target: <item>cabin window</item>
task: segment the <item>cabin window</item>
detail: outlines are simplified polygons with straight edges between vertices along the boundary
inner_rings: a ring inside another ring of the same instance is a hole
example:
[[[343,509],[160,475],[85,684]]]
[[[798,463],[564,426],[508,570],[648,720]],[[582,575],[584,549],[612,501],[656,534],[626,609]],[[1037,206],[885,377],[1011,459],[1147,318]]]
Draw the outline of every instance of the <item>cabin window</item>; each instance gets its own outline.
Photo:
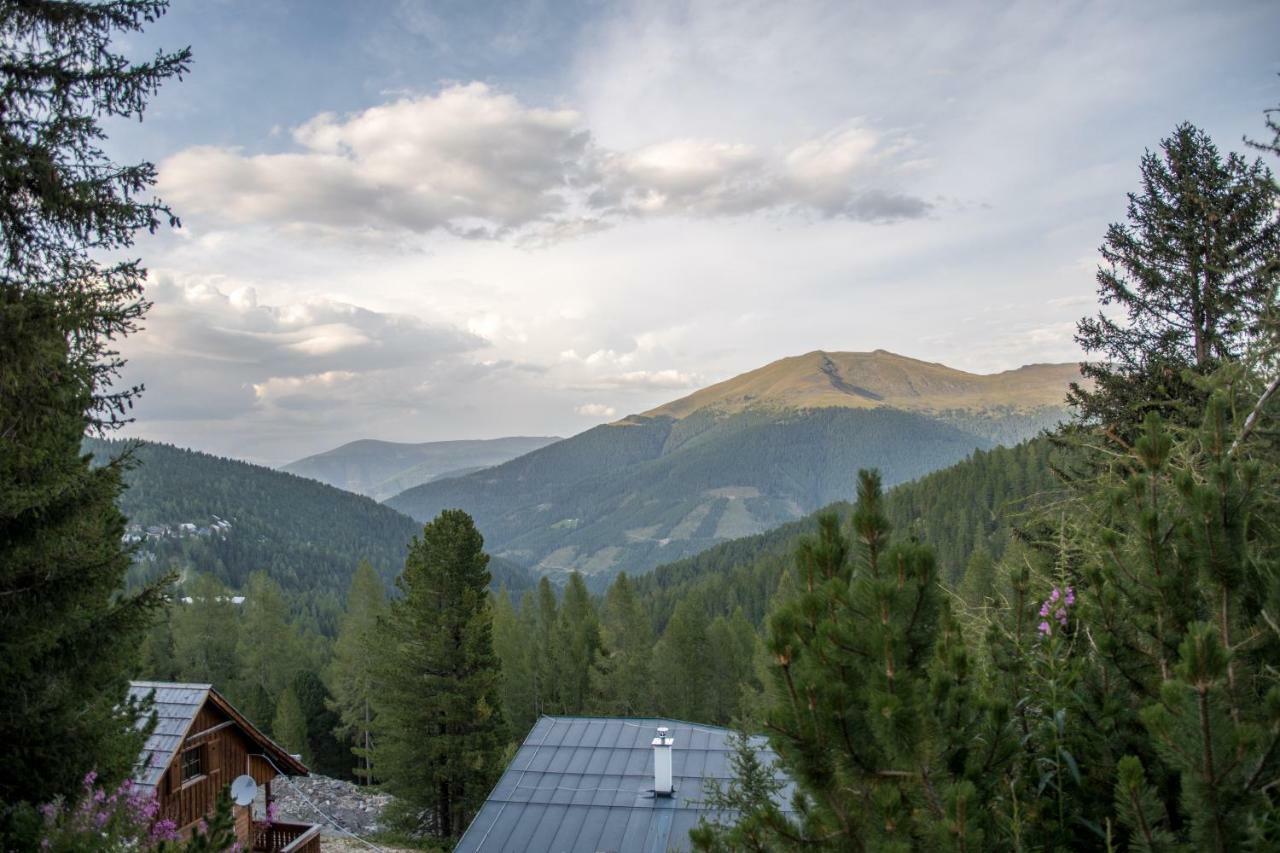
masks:
[[[196,746],[183,751],[181,758],[181,778],[184,783],[204,774],[205,770],[204,763],[204,746]]]

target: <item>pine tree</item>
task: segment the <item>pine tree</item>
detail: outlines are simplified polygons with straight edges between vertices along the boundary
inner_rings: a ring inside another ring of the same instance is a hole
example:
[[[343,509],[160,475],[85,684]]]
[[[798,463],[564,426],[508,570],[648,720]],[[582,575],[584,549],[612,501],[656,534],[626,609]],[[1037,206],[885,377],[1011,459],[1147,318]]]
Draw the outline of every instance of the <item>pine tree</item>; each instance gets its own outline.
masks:
[[[832,513],[820,517],[818,538],[804,542],[796,552],[795,594],[771,615],[767,646],[773,661],[765,726],[771,744],[804,795],[798,825],[767,815],[780,848],[806,841],[835,849],[894,850],[923,849],[982,849],[990,818],[980,809],[980,787],[999,777],[988,750],[980,748],[991,735],[973,691],[965,647],[943,601],[932,554],[923,545],[890,542],[878,475],[864,471],[859,474],[858,502],[852,521],[858,556]]]
[[[387,614],[386,596],[381,579],[370,563],[362,560],[354,573],[347,597],[347,604],[333,648],[333,658],[326,672],[326,684],[333,697],[329,705],[338,715],[340,721],[334,733],[351,745],[351,752],[356,757],[355,777],[363,783],[369,784],[376,780],[374,761],[374,694],[376,690],[376,661],[379,655],[379,620]]]
[[[300,755],[304,764],[310,764],[312,760],[307,735],[306,718],[297,695],[292,686],[287,686],[280,694],[272,724],[273,738],[291,754]]]
[[[652,627],[636,594],[634,584],[624,571],[617,577],[606,594],[603,611],[602,642],[605,650],[598,665],[595,680],[596,707],[599,712],[612,715],[631,716],[653,713],[655,709],[652,661],[654,652],[654,639]]]
[[[397,797],[398,821],[409,831],[448,839],[463,832],[499,773],[506,732],[498,696],[499,664],[492,644],[492,616],[487,586],[490,580],[482,539],[468,514],[459,510],[446,510],[424,527],[422,536],[412,542],[404,571],[396,582],[404,596],[391,602],[382,644],[379,688],[376,698],[379,773],[388,791]]]
[[[1092,543],[1086,563],[1083,616],[1100,642],[1096,675],[1091,681],[1098,708],[1112,712],[1101,720],[1118,731],[1109,740],[1130,752],[1124,773],[1115,783],[1117,803],[1127,803],[1118,818],[1135,840],[1170,831],[1199,850],[1232,850],[1259,843],[1256,831],[1273,843],[1280,841],[1280,826],[1263,818],[1278,806],[1270,787],[1280,783],[1280,684],[1273,668],[1280,638],[1265,601],[1280,603],[1280,573],[1276,569],[1275,507],[1277,471],[1273,454],[1245,461],[1230,453],[1232,431],[1225,397],[1211,397],[1202,428],[1181,436],[1150,414],[1127,462],[1094,505],[1096,515],[1076,533]]]
[[[100,150],[103,118],[139,117],[157,86],[185,70],[189,53],[159,54],[150,62],[130,63],[110,49],[114,33],[136,31],[166,11],[164,2],[118,0],[112,3],[7,3],[0,7],[0,66],[6,68],[0,94],[0,599],[0,743],[0,847],[26,845],[12,832],[31,804],[73,794],[84,773],[94,767],[109,781],[121,778],[135,761],[141,737],[126,697],[139,646],[162,597],[154,586],[132,596],[120,596],[130,557],[121,544],[124,520],[114,506],[123,462],[92,470],[79,451],[85,429],[118,423],[133,389],[108,389],[121,364],[112,343],[135,329],[146,306],[140,297],[144,272],[136,260],[102,263],[130,246],[138,228],[155,229],[167,211],[157,203],[141,201],[156,174],[150,165],[120,166]]]
[[[1101,252],[1104,262],[1097,275],[1101,305],[1123,309],[1124,322],[1102,313],[1078,322],[1076,341],[1097,359],[1082,366],[1082,373],[1094,386],[1074,385],[1070,396],[1084,422],[1103,424],[1125,442],[1134,435],[1148,410],[1180,423],[1195,423],[1203,409],[1206,396],[1184,377],[1184,370],[1203,376],[1241,357],[1273,299],[1280,270],[1274,263],[1280,243],[1280,224],[1276,207],[1280,192],[1261,160],[1250,163],[1234,152],[1224,160],[1208,135],[1189,124],[1181,124],[1157,152],[1147,152],[1141,163],[1142,190],[1129,196],[1128,223],[1110,225]]]

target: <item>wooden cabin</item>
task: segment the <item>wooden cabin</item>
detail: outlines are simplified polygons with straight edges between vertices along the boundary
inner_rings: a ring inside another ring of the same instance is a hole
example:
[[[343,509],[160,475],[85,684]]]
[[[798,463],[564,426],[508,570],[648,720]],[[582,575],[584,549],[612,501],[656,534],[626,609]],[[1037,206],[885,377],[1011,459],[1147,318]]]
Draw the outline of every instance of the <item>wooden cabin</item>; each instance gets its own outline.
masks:
[[[184,838],[189,836],[200,821],[214,814],[217,798],[237,777],[247,774],[254,779],[268,804],[272,801],[271,783],[280,775],[308,775],[308,770],[300,761],[260,731],[210,685],[140,681],[131,683],[130,696],[140,700],[153,696],[156,725],[145,744],[134,776],[137,785],[155,792],[160,805],[158,820],[171,819]],[[244,849],[269,853],[320,853],[319,826],[265,821],[266,814],[254,815],[254,805],[234,806],[237,837]]]

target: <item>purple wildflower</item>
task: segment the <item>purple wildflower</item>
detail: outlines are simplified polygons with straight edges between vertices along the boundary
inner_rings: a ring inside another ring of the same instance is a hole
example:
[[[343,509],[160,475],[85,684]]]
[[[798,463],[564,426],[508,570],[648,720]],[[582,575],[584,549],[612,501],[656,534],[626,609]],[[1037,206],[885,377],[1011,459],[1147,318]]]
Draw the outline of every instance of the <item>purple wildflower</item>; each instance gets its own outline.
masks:
[[[92,787],[96,781],[97,777],[96,771],[92,770],[87,773],[83,779],[83,785],[86,789]]]
[[[1068,586],[1063,590],[1056,586],[1051,591],[1050,596],[1042,603],[1039,614],[1043,621],[1039,623],[1037,630],[1042,637],[1052,636],[1053,627],[1049,620],[1051,618],[1063,629],[1067,629],[1069,618],[1069,610],[1076,602],[1074,587]]]
[[[172,819],[166,818],[155,823],[150,830],[150,838],[154,841],[176,841],[178,836],[176,823]]]

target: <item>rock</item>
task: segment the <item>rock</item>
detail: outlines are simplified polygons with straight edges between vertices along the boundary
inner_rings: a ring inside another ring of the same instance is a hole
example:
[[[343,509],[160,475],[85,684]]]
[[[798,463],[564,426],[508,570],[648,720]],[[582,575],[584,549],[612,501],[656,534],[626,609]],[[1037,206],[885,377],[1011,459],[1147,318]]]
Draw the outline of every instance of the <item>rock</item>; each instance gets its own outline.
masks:
[[[279,777],[273,781],[271,786],[277,809],[277,819],[284,822],[314,823],[322,825],[322,834],[329,838],[345,837],[326,817],[354,835],[367,836],[382,830],[381,815],[393,798],[389,795],[345,781],[317,775],[305,777]],[[260,788],[259,800],[255,805],[255,816],[259,818],[266,813]]]

